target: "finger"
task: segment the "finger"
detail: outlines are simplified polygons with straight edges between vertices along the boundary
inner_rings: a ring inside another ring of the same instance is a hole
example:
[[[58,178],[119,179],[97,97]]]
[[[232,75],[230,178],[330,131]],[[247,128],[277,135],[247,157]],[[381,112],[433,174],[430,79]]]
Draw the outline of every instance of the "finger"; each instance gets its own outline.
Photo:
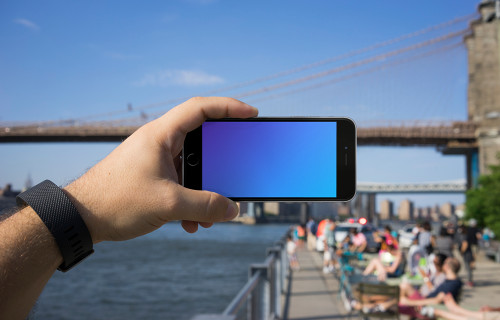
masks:
[[[198,229],[198,222],[185,220],[182,220],[181,224],[184,230],[189,233],[195,233]]]
[[[182,153],[180,153],[175,157],[174,158],[174,163],[178,179],[178,183],[181,184],[182,184],[183,177],[182,162],[182,156],[181,158]]]
[[[193,190],[185,188],[179,185],[174,186],[177,201],[171,212],[171,218],[174,220],[185,220],[210,223],[217,222],[228,221],[236,217],[239,211],[236,203],[223,196],[213,192]]]
[[[200,225],[204,228],[209,228],[213,226],[213,223],[201,222],[198,224]]]
[[[173,136],[184,135],[200,126],[207,118],[217,119],[226,117],[243,118],[254,117],[258,115],[258,110],[251,106],[236,99],[223,97],[197,97],[189,100],[177,106],[158,119],[159,133],[165,139]]]

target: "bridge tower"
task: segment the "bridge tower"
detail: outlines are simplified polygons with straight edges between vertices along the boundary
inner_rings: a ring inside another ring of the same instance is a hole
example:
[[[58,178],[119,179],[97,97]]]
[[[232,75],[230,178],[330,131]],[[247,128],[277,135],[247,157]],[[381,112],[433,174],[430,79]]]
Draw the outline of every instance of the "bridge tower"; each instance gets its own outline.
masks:
[[[471,23],[471,33],[464,38],[468,51],[468,75],[469,79],[468,92],[468,114],[469,120],[476,124],[476,134],[478,146],[478,151],[471,151],[467,153],[468,180],[476,184],[478,174],[488,174],[490,165],[498,163],[497,155],[500,151],[500,0],[483,0],[478,7],[481,17]]]

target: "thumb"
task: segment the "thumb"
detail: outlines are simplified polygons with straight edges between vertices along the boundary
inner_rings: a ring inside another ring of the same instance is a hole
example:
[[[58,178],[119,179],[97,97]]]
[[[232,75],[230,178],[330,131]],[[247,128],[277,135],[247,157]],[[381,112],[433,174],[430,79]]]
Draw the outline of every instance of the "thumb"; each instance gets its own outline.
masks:
[[[233,219],[239,214],[239,209],[235,202],[219,194],[213,192],[194,190],[178,186],[177,195],[178,199],[177,204],[170,216],[175,220],[187,220],[199,222],[206,222],[210,223],[228,221]]]

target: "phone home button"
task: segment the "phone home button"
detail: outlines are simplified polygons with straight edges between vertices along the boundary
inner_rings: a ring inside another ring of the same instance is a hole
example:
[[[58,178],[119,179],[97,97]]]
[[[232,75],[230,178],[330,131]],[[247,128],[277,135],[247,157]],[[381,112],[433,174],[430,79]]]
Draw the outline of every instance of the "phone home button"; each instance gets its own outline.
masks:
[[[199,159],[198,155],[194,153],[190,153],[187,157],[186,160],[188,165],[193,166],[197,166],[199,163]]]

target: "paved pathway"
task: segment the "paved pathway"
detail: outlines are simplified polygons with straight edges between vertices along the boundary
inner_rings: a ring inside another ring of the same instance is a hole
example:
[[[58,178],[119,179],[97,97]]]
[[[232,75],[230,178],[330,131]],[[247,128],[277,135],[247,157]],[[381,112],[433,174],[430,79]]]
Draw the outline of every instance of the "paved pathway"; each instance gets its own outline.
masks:
[[[473,287],[464,286],[461,305],[470,309],[477,309],[484,304],[500,307],[500,264],[492,261],[486,257],[480,252],[476,264],[476,269],[473,273],[473,275],[475,286]],[[459,274],[465,283],[466,277],[465,268],[462,267]]]
[[[289,301],[288,318],[284,319],[297,320],[313,320],[342,319],[346,318],[345,312],[338,299],[338,283],[331,274],[324,276],[321,269],[321,256],[316,252],[312,252],[305,250],[299,250],[298,255],[299,264],[301,265],[300,271],[293,272],[291,283],[291,293],[289,297]]]

